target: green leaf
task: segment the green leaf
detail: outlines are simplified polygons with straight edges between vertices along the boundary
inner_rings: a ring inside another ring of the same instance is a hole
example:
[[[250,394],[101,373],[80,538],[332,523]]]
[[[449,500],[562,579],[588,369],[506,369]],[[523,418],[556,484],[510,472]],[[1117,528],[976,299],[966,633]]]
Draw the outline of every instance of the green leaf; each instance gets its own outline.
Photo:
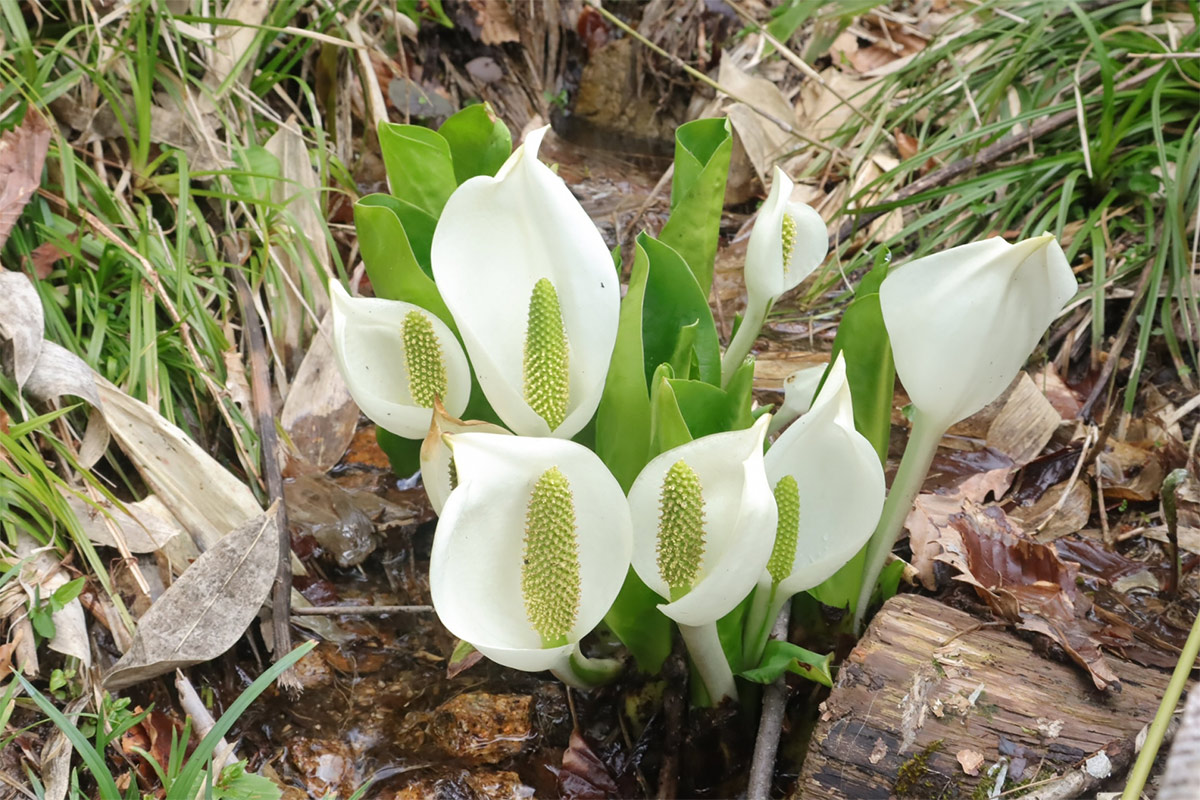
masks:
[[[122,795],[103,756],[82,733],[76,725],[19,673],[13,674],[26,693],[38,707],[65,735],[79,754],[96,784],[99,795],[102,800],[122,800]]]
[[[897,560],[887,565],[881,572],[872,601],[882,603],[887,601],[897,594],[905,565],[903,561]]]
[[[658,238],[679,253],[693,272],[703,297],[707,299],[712,284],[720,221],[732,149],[732,135],[728,120],[721,118],[695,120],[680,126],[676,132],[676,146],[669,219]]]
[[[661,364],[653,378],[650,401],[651,413],[651,458],[694,439],[681,411],[678,400],[672,387],[672,372],[669,364]]]
[[[415,23],[419,24],[424,19],[428,19],[442,25],[447,28],[453,28],[453,23],[443,9],[442,0],[397,0],[397,11],[407,16]]]
[[[414,252],[401,213],[405,210],[403,203],[387,195],[373,194],[360,199],[354,207],[356,229],[363,261],[377,297],[408,302],[426,309],[443,321],[457,335],[457,326],[430,275],[423,269]]]
[[[698,380],[668,379],[676,404],[692,439],[720,432],[745,429],[753,424],[752,402],[753,362],[747,361],[732,376],[728,387],[724,389]]]
[[[435,219],[439,217],[447,200],[458,184],[455,175],[449,143],[438,132],[419,126],[380,122],[378,132],[381,149],[391,193],[398,198],[420,209]]]
[[[680,328],[674,351],[671,356],[669,363],[674,374],[690,378],[695,371],[698,375],[698,368],[695,362],[695,337],[699,325],[698,321]]]
[[[485,102],[465,107],[450,117],[437,130],[449,144],[456,180],[460,184],[472,177],[481,175],[494,176],[512,152],[512,135],[504,122],[496,117],[490,105]]]
[[[833,344],[831,361],[840,353],[844,353],[847,378],[851,391],[856,429],[873,445],[883,464],[886,460],[891,428],[891,416],[895,379],[895,369],[890,343],[881,312],[878,290],[888,271],[888,255],[883,251],[872,270],[861,280],[854,299],[845,311]]]
[[[651,417],[649,393],[643,366],[642,320],[644,296],[649,265],[648,257],[640,243],[636,243],[634,261],[627,292],[621,303],[617,337],[596,418],[596,452],[626,492],[650,458]]]
[[[694,333],[696,365],[700,379],[715,384],[720,384],[720,352],[719,339],[707,300],[707,292],[701,290],[683,258],[668,245],[643,233],[637,237],[637,244],[645,250],[649,265],[642,317],[643,354],[646,378],[650,379],[660,364],[672,361],[682,329],[693,324],[697,325]]]
[[[202,770],[212,757],[214,751],[222,739],[255,699],[264,691],[285,671],[296,663],[316,646],[316,641],[308,641],[299,646],[278,661],[255,680],[228,708],[192,753],[186,765],[168,791],[165,800],[194,800]]]
[[[246,771],[247,762],[243,760],[226,767],[221,773],[214,788],[214,797],[226,800],[279,800],[282,796],[282,789],[269,778]]]
[[[827,687],[832,687],[832,677],[830,669],[833,653],[822,655],[810,651],[789,642],[772,639],[768,641],[763,657],[758,667],[740,673],[740,677],[756,683],[770,684],[786,672],[795,674]]]
[[[53,621],[52,612],[49,608],[42,607],[35,609],[31,608],[29,611],[29,618],[33,628],[37,634],[45,639],[52,639],[56,634],[56,627]]]
[[[279,160],[262,146],[254,145],[249,147],[234,150],[234,159],[238,169],[231,170],[227,173],[235,194],[246,200],[261,204],[271,204],[272,185],[281,179],[281,166]]]
[[[670,653],[672,644],[672,623],[657,607],[665,601],[645,585],[631,567],[617,597],[605,618],[605,622],[632,653],[640,670],[649,674],[657,674]]]
[[[54,591],[51,600],[59,608],[63,607],[79,596],[86,582],[86,578],[81,576],[64,584]]]

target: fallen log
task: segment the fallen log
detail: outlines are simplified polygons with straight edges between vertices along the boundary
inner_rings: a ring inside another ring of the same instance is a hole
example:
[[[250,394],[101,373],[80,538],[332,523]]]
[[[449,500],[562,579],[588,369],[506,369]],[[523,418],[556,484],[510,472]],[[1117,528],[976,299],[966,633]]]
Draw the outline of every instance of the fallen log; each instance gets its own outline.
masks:
[[[1120,693],[1100,692],[1079,668],[1038,655],[1032,645],[1003,628],[983,625],[973,616],[919,595],[898,595],[886,603],[841,668],[835,688],[825,703],[792,797],[807,800],[914,798],[925,800],[995,796],[995,784],[1002,780],[1004,793],[1023,785],[1031,790],[1054,781],[1056,777],[1082,770],[1093,779],[1087,789],[1097,786],[1109,774],[1124,775],[1137,733],[1152,719],[1169,675],[1116,659],[1111,660],[1124,688]]]

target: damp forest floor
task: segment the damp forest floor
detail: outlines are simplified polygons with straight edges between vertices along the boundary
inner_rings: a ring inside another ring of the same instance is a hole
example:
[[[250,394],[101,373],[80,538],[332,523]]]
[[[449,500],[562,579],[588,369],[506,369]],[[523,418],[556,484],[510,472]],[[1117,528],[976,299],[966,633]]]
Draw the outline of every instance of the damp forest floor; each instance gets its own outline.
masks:
[[[977,678],[1026,658],[1048,666],[996,679],[1063,687],[1061,711],[1105,707],[1116,755],[1148,720],[1149,687],[1172,670],[1200,601],[1200,491],[1195,468],[1200,402],[1197,386],[1200,36],[1195,2],[694,0],[611,0],[603,5],[636,32],[629,35],[581,0],[448,0],[81,4],[0,2],[0,279],[24,276],[0,314],[0,800],[100,795],[95,773],[18,680],[19,673],[93,741],[116,728],[99,762],[123,792],[176,798],[152,763],[179,763],[270,662],[278,631],[264,614],[243,619],[159,607],[164,632],[198,628],[237,643],[213,654],[181,636],[179,670],[161,653],[112,692],[100,683],[183,565],[280,494],[294,567],[291,641],[317,641],[283,687],[271,686],[236,719],[219,756],[252,776],[220,784],[219,796],[249,800],[268,781],[288,798],[738,797],[745,789],[757,721],[757,696],[716,711],[688,707],[683,662],[588,693],[454,654],[455,643],[428,606],[427,564],[435,520],[418,479],[394,476],[368,422],[335,392],[333,361],[318,329],[329,280],[361,280],[353,201],[387,186],[374,129],[379,120],[435,125],[466,104],[485,100],[515,133],[552,123],[544,150],[611,246],[627,254],[638,231],[658,231],[667,216],[674,127],[701,116],[728,115],[735,137],[711,306],[723,337],[745,304],[740,272],[750,228],[772,166],[781,165],[830,226],[832,251],[823,270],[778,302],[755,348],[758,402],[777,403],[787,374],[825,360],[857,278],[881,256],[902,260],[984,236],[1058,235],[1081,288],[1009,391],[947,435],[897,554],[907,562],[899,597],[860,646],[842,634],[839,612],[802,598],[793,609],[790,641],[838,656],[834,690],[792,680],[772,790],[774,797],[986,796],[986,765],[1022,761],[1024,783],[1049,782],[1074,770],[1095,742],[1071,739],[1072,719],[1038,721],[1016,691],[967,691]],[[22,394],[21,359],[46,344],[72,352],[99,377],[113,443],[98,451],[96,417],[69,373],[52,404]],[[1041,591],[1058,585],[1073,612],[1068,620],[1013,615],[1003,598]],[[1180,467],[1192,475],[1178,491],[1180,574],[1172,572],[1161,500],[1163,479]],[[248,544],[229,563],[226,583],[262,581],[272,553],[239,527]],[[921,686],[920,727],[873,710],[873,695],[910,704]],[[907,439],[906,397],[897,386],[889,477]],[[1112,672],[1139,688],[1117,695],[1094,688]],[[1114,755],[1115,774],[1087,790],[1120,788],[1127,765]],[[587,640],[592,652],[620,651],[602,630]],[[874,737],[840,744],[849,725]]]

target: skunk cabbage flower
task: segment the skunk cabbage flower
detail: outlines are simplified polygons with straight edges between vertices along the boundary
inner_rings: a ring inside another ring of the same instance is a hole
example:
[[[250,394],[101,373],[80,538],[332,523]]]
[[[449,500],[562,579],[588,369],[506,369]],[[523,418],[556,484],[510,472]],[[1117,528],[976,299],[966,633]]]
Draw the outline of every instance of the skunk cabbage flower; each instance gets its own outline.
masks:
[[[856,554],[868,540],[879,519],[885,496],[884,473],[877,454],[869,441],[856,430],[844,357],[839,354],[810,410],[784,432],[765,454],[765,467],[778,506],[778,524],[772,553],[759,579],[746,632],[746,649],[751,667],[757,663],[771,628],[783,604],[797,592],[813,588],[831,576]]]
[[[527,671],[551,670],[567,683],[583,686],[577,643],[602,619],[616,597],[628,572],[632,545],[631,521],[620,485],[596,455],[581,445],[561,439],[465,433],[449,435],[459,482],[447,498],[436,530],[430,564],[430,588],[434,606],[445,628],[497,663]]]
[[[429,428],[435,401],[440,400],[451,415],[458,415],[466,408],[471,388],[470,368],[457,339],[444,323],[425,309],[409,303],[375,298],[353,298],[336,281],[330,281],[334,354],[350,393],[362,411],[380,426],[401,437],[419,439],[425,436]]]
[[[667,451],[650,461],[632,485],[628,499],[634,526],[633,567],[644,584],[668,601],[658,608],[677,622],[712,700],[736,695],[732,674],[717,637],[715,622],[733,609],[746,597],[767,564],[776,527],[776,509],[765,471],[762,450],[769,415],[764,415],[750,429],[709,435]]]
[[[942,434],[954,423],[971,415],[998,397],[1015,377],[1050,324],[1078,288],[1066,258],[1052,234],[1045,234],[1010,245],[998,237],[960,246],[909,262],[889,273],[880,286],[881,311],[889,335],[898,374],[914,405],[913,424],[907,446],[868,552],[856,615],[859,628],[875,583],[925,477]]]
[[[774,414],[768,430],[769,435],[776,433],[804,414],[809,411],[823,376],[828,368],[828,364],[821,364],[802,368],[790,374],[784,381],[783,389],[784,397],[782,404]]]
[[[769,194],[759,211],[747,246],[744,275],[747,292],[747,309],[741,324],[722,361],[723,379],[726,383],[748,353],[761,328],[770,307],[778,297],[796,286],[822,263],[828,251],[828,230],[821,216],[807,204],[789,201],[795,183],[776,165]]]
[[[536,157],[546,128],[529,133],[494,178],[480,175],[463,183],[448,199],[432,240],[432,268],[440,293],[457,323],[482,391],[505,424],[520,435],[572,437],[590,420],[599,404],[617,332],[620,284],[609,251],[588,216],[562,180]]]
[[[916,409],[946,428],[978,411],[999,396],[1015,377],[1053,320],[1076,291],[1076,282],[1062,249],[1050,233],[1011,245],[998,237],[957,247],[909,262],[893,270],[880,286],[881,311],[891,341],[897,372]]]
[[[464,421],[449,415],[439,401],[435,401],[432,421],[427,435],[420,448],[420,465],[422,480],[433,510],[440,516],[447,498],[457,483],[456,467],[451,450],[445,439],[445,434],[457,434],[471,432],[511,435],[509,431],[492,423],[481,421]]]

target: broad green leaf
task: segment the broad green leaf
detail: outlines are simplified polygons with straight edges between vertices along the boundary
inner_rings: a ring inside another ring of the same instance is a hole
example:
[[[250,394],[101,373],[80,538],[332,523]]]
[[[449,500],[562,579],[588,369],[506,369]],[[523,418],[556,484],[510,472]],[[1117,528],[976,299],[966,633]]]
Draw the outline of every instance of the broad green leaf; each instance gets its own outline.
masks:
[[[374,194],[360,199],[354,208],[356,228],[363,261],[377,297],[413,303],[433,313],[457,334],[457,327],[434,282],[418,262],[400,213],[404,205],[388,195]]]
[[[890,342],[881,314],[878,290],[888,271],[888,256],[882,254],[874,267],[861,281],[854,298],[845,311],[833,344],[831,362],[840,352],[845,354],[847,377],[852,395],[856,429],[870,442],[884,463],[890,439],[892,402],[894,393],[895,371]]]
[[[742,665],[745,657],[744,652],[744,636],[746,616],[752,600],[752,593],[745,598],[731,611],[716,622],[718,636],[726,659],[735,671]]]
[[[472,177],[481,175],[494,176],[512,152],[512,140],[510,131],[503,121],[496,117],[490,105],[485,102],[465,107],[447,119],[440,127],[438,131],[448,143],[452,157],[456,180],[460,184]]]
[[[605,618],[606,623],[632,653],[640,671],[650,674],[657,674],[672,650],[672,623],[657,607],[665,601],[645,585],[631,567],[617,597]]]
[[[833,653],[822,655],[810,651],[789,642],[772,639],[768,641],[763,657],[758,667],[740,673],[740,677],[760,684],[770,684],[787,671],[813,681],[827,687],[832,687],[832,677],[830,669]]]
[[[651,458],[694,439],[690,432],[679,405],[678,400],[672,386],[673,381],[671,367],[667,364],[661,364],[653,378],[650,398],[651,416]]]
[[[880,459],[885,465],[891,430],[891,416],[895,379],[895,371],[890,342],[883,320],[878,295],[879,287],[888,272],[890,254],[884,249],[877,257],[873,269],[861,279],[854,299],[846,309],[833,344],[831,362],[840,351],[845,354],[846,372],[851,391],[856,429],[871,443]],[[810,594],[821,602],[832,607],[848,609],[847,619],[852,619],[856,611],[865,560],[865,545],[863,550],[820,585],[810,590]]]
[[[732,376],[729,386],[725,389],[698,380],[668,379],[674,402],[692,438],[697,438],[719,432],[744,429],[753,425],[752,400],[753,362],[747,361]]]
[[[715,384],[720,384],[720,358],[719,339],[706,298],[707,294],[701,290],[683,258],[669,246],[643,233],[637,237],[637,243],[645,251],[649,265],[641,322],[645,375],[649,380],[660,364],[671,363],[683,328],[696,323],[694,342],[696,365],[700,379]]]
[[[281,177],[281,166],[279,160],[264,147],[257,145],[235,150],[234,159],[238,169],[230,170],[227,174],[230,180],[234,193],[246,201],[262,204],[270,204],[272,187]]]
[[[435,219],[439,217],[448,198],[457,186],[450,147],[446,139],[433,130],[419,126],[380,122],[378,132],[381,150],[392,195],[420,209]]]
[[[695,337],[699,325],[698,321],[680,328],[674,351],[669,362],[674,374],[691,378],[694,372],[699,373],[695,361]]]
[[[432,279],[431,254],[432,239],[438,219],[408,202],[388,194],[376,193],[361,198],[356,205],[382,206],[391,209],[398,218],[403,227],[414,257],[422,270]]]
[[[722,118],[696,120],[680,126],[676,132],[676,146],[669,219],[658,238],[678,252],[693,272],[703,297],[707,299],[712,284],[720,221],[732,149],[732,135],[728,121]]]
[[[627,292],[621,303],[617,337],[605,385],[596,416],[596,452],[626,492],[650,458],[650,398],[643,366],[643,350],[642,329],[643,306],[649,262],[645,251],[639,242],[635,247],[634,261]]]

